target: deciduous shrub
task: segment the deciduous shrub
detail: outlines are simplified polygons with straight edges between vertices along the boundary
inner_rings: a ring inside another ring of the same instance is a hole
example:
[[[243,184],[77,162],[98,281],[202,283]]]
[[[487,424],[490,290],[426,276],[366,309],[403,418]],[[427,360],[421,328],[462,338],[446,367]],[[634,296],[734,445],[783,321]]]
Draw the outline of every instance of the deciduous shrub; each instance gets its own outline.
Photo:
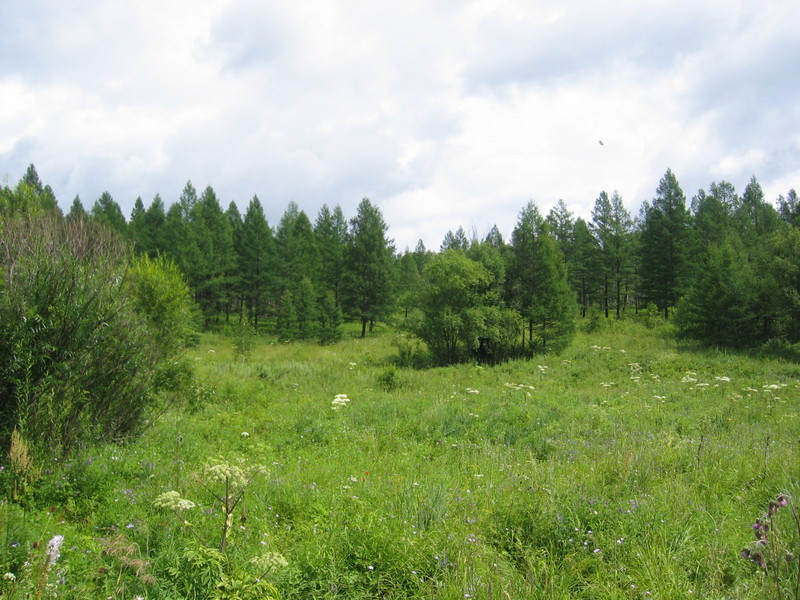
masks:
[[[190,301],[186,285],[177,270],[162,260],[140,259],[131,263],[129,248],[106,228],[81,220],[66,221],[54,214],[10,218],[0,223],[0,441],[6,447],[15,426],[37,453],[64,455],[81,443],[117,440],[134,433],[146,423],[148,412],[165,399],[164,392],[175,389],[186,373],[178,359],[190,327]]]

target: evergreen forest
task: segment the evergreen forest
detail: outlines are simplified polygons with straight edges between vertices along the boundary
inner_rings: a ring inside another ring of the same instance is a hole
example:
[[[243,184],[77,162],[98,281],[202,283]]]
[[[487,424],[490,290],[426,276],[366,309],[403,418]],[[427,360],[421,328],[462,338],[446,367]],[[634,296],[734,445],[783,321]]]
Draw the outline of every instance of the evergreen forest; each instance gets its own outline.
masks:
[[[76,197],[66,212],[31,164],[19,182],[0,191],[0,598],[227,599],[694,598],[800,598],[800,519],[797,506],[800,364],[800,203],[794,190],[769,201],[754,176],[740,194],[730,182],[714,182],[688,199],[671,169],[633,215],[617,192],[600,191],[587,218],[573,215],[562,199],[545,215],[533,201],[523,204],[507,237],[494,225],[483,238],[455,224],[437,248],[396,249],[378,204],[364,197],[353,216],[326,204],[313,216],[291,201],[277,223],[269,223],[260,198],[223,207],[211,185],[200,192],[188,181],[175,202],[137,200],[128,217],[107,191],[89,206]]]

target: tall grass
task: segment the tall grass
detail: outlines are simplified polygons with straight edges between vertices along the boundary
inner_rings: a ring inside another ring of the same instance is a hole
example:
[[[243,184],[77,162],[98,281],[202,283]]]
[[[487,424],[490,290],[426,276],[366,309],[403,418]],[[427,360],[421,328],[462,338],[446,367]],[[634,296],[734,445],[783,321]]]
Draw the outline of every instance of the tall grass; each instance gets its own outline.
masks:
[[[152,499],[171,489],[200,504],[185,516],[209,538],[221,522],[196,475],[214,456],[266,465],[269,476],[251,481],[231,528],[225,568],[242,576],[250,559],[268,549],[285,556],[289,566],[267,574],[284,598],[759,598],[774,589],[763,586],[764,570],[739,554],[752,541],[752,520],[773,497],[793,490],[799,475],[798,366],[784,362],[680,346],[664,331],[616,321],[594,333],[581,333],[563,354],[487,367],[469,364],[425,371],[393,367],[395,348],[391,331],[365,340],[346,339],[334,346],[257,343],[248,357],[237,356],[226,339],[205,335],[191,357],[199,374],[193,405],[168,414],[134,445],[97,451],[70,465],[53,466],[23,510],[32,518],[53,507],[59,517],[45,532],[12,533],[30,539],[67,531],[63,561],[71,567],[58,597],[76,597],[89,586],[97,596],[173,598],[177,579],[189,575],[171,570],[196,543],[184,525],[153,508]],[[107,552],[102,559],[104,571],[77,585],[85,567],[77,558],[113,532],[123,532],[147,561],[156,583],[144,582]],[[334,411],[331,404],[336,394],[346,394],[351,402]]]

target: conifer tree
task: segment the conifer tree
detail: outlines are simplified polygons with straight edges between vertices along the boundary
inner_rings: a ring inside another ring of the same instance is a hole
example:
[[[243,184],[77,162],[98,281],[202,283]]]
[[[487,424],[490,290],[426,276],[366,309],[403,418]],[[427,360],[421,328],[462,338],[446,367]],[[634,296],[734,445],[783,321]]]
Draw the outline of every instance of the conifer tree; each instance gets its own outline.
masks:
[[[603,287],[603,302],[605,315],[608,319],[610,301],[613,300],[617,320],[621,317],[621,312],[623,305],[623,292],[627,286],[630,273],[632,250],[631,246],[632,232],[632,220],[616,190],[610,197],[604,190],[597,199],[592,214],[591,229],[596,238],[600,252],[600,264]]]
[[[601,272],[600,265],[600,252],[597,240],[592,234],[585,220],[579,217],[575,222],[573,233],[573,247],[570,253],[570,263],[568,263],[568,278],[577,298],[581,317],[586,317],[592,304],[598,301],[599,276]]]
[[[516,226],[512,234],[511,253],[511,263],[509,271],[509,285],[511,305],[522,315],[526,322],[521,347],[527,355],[548,349],[560,350],[570,340],[574,332],[575,301],[573,293],[568,283],[565,263],[548,226],[532,201],[521,212]]]
[[[356,217],[351,220],[345,262],[345,272],[342,283],[342,291],[343,307],[350,316],[359,320],[362,326],[361,333],[362,338],[366,336],[368,326],[386,315],[391,305],[391,275],[393,247],[386,235],[387,227],[379,210],[365,197],[359,205]]]
[[[242,226],[240,240],[238,247],[239,267],[243,297],[254,327],[258,328],[259,318],[265,311],[274,283],[273,279],[274,273],[275,256],[274,241],[272,230],[268,223],[261,204],[257,196],[253,196],[247,208]]]
[[[76,195],[70,207],[70,209],[66,217],[67,221],[75,221],[82,220],[87,218],[87,214],[78,195]]]
[[[644,215],[640,239],[640,270],[641,292],[645,302],[653,302],[664,314],[668,318],[670,308],[675,306],[686,287],[689,270],[689,228],[690,216],[686,207],[684,194],[674,174],[668,169],[658,186],[655,198],[643,207]]]
[[[318,214],[314,227],[314,232],[320,256],[320,263],[321,269],[318,289],[324,298],[330,291],[337,306],[340,306],[340,290],[344,267],[344,258],[347,241],[347,222],[339,205],[331,211],[325,203]]]
[[[107,226],[121,235],[125,235],[127,227],[127,223],[119,205],[113,199],[110,193],[105,190],[95,202],[91,210],[91,215],[94,220]]]

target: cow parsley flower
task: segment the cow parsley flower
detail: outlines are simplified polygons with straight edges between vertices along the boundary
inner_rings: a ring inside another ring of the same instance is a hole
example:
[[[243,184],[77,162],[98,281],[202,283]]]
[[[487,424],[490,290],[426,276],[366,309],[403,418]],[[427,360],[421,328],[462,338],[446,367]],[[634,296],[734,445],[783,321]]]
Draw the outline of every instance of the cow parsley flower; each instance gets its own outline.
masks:
[[[332,402],[332,409],[337,410],[343,406],[347,406],[350,401],[346,394],[337,394]]]
[[[188,510],[195,507],[195,503],[189,500],[181,498],[178,492],[174,490],[160,494],[153,502],[153,506],[157,508],[164,508],[176,511]]]

